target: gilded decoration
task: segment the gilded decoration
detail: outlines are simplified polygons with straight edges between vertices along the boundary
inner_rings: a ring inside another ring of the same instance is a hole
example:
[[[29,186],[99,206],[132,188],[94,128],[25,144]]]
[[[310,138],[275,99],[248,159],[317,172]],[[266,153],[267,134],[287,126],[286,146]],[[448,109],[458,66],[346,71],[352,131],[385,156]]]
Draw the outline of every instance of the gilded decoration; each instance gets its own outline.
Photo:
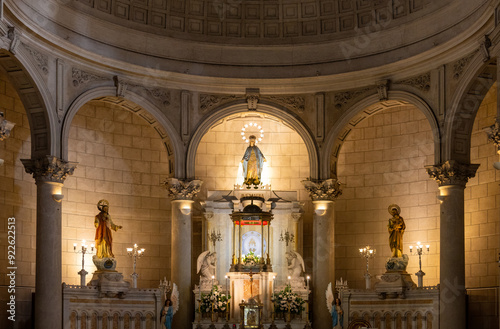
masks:
[[[200,192],[201,186],[203,182],[200,180],[181,180],[174,178],[170,178],[163,182],[168,192],[170,197],[174,200],[192,200],[196,195],[196,194]]]
[[[500,123],[497,121],[495,124],[491,126],[484,129],[488,136],[488,142],[489,142],[493,143],[496,147],[497,149],[497,153],[500,154]]]
[[[468,179],[474,177],[477,170],[480,164],[463,164],[458,162],[454,160],[449,160],[442,164],[425,166],[426,170],[430,177],[438,182],[439,186],[454,185],[459,185],[463,186],[467,183]]]
[[[32,174],[34,179],[41,179],[53,182],[62,183],[64,182],[68,175],[72,175],[77,164],[76,162],[71,162],[65,161],[53,156],[49,155],[34,159],[21,159],[26,171],[28,174]]]
[[[340,184],[337,179],[326,179],[328,180],[320,181],[306,180],[302,181],[305,188],[309,193],[310,198],[314,201],[325,200],[334,200],[343,193],[341,192]]]

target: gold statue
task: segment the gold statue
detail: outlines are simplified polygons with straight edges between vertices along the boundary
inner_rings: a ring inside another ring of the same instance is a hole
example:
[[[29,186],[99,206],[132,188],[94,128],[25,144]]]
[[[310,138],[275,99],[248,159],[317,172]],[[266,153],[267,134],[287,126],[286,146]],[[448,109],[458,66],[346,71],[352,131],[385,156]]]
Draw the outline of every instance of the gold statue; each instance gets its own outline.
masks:
[[[393,217],[389,219],[388,227],[389,237],[389,243],[392,253],[391,257],[402,257],[403,247],[403,237],[404,231],[406,227],[403,217],[399,216],[401,210],[399,206],[395,204],[391,204],[388,208],[389,212]]]
[[[95,220],[94,224],[96,228],[95,240],[96,250],[96,254],[97,258],[114,258],[114,255],[112,251],[112,235],[111,230],[117,231],[117,230],[122,228],[122,226],[116,225],[113,222],[108,212],[109,210],[109,201],[102,199],[97,203],[97,207],[101,213],[95,216]]]
[[[263,167],[263,162],[267,162],[264,156],[260,150],[255,144],[256,138],[253,134],[249,138],[249,144],[241,161],[243,165],[243,169],[244,185],[257,185],[261,184],[261,178]]]

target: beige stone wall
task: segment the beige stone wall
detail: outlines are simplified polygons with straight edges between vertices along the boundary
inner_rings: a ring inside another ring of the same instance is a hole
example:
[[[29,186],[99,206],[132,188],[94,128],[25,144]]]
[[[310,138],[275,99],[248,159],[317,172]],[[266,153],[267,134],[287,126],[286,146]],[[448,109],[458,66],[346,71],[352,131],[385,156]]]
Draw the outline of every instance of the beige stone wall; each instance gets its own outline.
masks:
[[[264,131],[264,137],[261,143],[257,144],[266,158],[266,165],[268,169],[267,180],[264,172],[262,179],[264,184],[271,184],[272,190],[293,190],[300,191],[300,200],[308,200],[308,196],[301,182],[309,176],[309,160],[305,144],[297,133],[280,122],[258,117],[249,117],[247,118],[238,118],[225,121],[209,130],[202,139],[199,145],[196,156],[196,177],[204,181],[204,189],[213,190],[226,190],[233,189],[235,183],[242,184],[242,174],[237,180],[239,165],[248,144],[242,141],[241,129],[245,124],[258,123]],[[259,133],[257,127],[246,129],[246,136]]]
[[[482,129],[495,123],[496,111],[496,83],[484,98],[476,116],[472,131],[471,148],[471,163],[481,164],[475,177],[469,180],[465,193],[465,226],[466,288],[492,287],[498,285],[498,261],[499,241],[500,189],[499,185],[500,177],[500,171],[493,168],[493,163],[499,161],[499,157],[495,153],[495,146],[487,141],[487,135]]]
[[[170,203],[167,198],[167,192],[160,184],[168,176],[168,164],[167,153],[157,133],[141,118],[123,109],[102,102],[92,101],[82,107],[72,121],[70,130],[68,159],[79,163],[73,175],[66,180],[63,192],[65,196],[63,203],[63,281],[72,284],[80,283],[77,273],[81,267],[81,255],[73,253],[73,243],[80,243],[83,238],[92,244],[95,235],[94,218],[97,213],[96,203],[101,199],[107,199],[110,204],[110,214],[115,224],[122,225],[123,229],[113,233],[113,251],[118,263],[117,269],[124,274],[126,280],[130,280],[133,261],[127,254],[126,249],[136,243],[147,250],[145,256],[138,260],[137,270],[139,274],[138,287],[157,287],[159,278],[170,275]],[[91,273],[95,270],[90,256],[86,256],[86,270]]]
[[[387,223],[391,216],[387,210],[389,205],[395,203],[401,207],[401,214],[407,226],[404,236],[404,253],[409,253],[409,245],[415,245],[418,241],[430,245],[430,254],[422,257],[422,269],[426,274],[424,281],[425,286],[438,284],[439,270],[439,204],[437,199],[438,185],[428,177],[423,165],[434,164],[434,148],[431,127],[422,113],[416,107],[406,106],[383,111],[365,120],[352,130],[341,149],[338,168],[338,178],[343,184],[343,193],[336,202],[336,277],[347,279],[351,288],[365,288],[363,275],[367,264],[359,255],[359,248],[369,245],[376,249],[376,256],[370,263],[370,273],[375,276],[384,273],[386,260],[390,257]],[[418,271],[418,256],[410,256],[408,271],[417,283],[417,279],[413,274]]]
[[[36,240],[35,236],[36,228],[36,187],[31,175],[26,174],[20,159],[30,158],[31,146],[30,129],[26,113],[17,93],[10,83],[4,71],[0,71],[0,111],[4,112],[6,119],[16,124],[9,138],[0,142],[0,159],[4,159],[5,163],[0,166],[0,224],[0,273],[0,285],[7,284],[7,278],[4,274],[7,266],[7,218],[12,217],[16,218],[16,286],[35,286],[35,246]]]

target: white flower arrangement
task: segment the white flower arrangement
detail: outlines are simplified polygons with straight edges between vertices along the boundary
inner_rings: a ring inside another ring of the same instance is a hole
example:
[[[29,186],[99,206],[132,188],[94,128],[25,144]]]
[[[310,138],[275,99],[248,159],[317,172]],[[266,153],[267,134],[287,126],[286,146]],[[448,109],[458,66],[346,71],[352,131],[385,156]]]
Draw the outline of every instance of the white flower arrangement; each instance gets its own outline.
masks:
[[[201,313],[221,312],[225,312],[227,309],[229,300],[231,299],[231,296],[219,291],[219,287],[214,284],[209,294],[201,294],[201,303],[200,307]]]

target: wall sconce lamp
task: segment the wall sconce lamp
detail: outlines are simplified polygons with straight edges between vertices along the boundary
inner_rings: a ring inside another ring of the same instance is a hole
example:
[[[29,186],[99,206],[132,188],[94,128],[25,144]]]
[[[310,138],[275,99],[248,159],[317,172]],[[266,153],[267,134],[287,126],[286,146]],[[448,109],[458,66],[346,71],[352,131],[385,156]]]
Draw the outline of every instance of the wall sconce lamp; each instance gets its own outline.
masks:
[[[53,194],[52,196],[54,200],[54,201],[59,202],[61,202],[63,200],[64,196],[65,195],[59,194]]]
[[[180,210],[183,215],[189,215],[191,212],[191,207],[189,206],[182,206],[182,208]]]
[[[315,209],[315,213],[317,216],[321,216],[325,215],[326,211],[326,208],[322,207],[324,206],[319,206]]]

